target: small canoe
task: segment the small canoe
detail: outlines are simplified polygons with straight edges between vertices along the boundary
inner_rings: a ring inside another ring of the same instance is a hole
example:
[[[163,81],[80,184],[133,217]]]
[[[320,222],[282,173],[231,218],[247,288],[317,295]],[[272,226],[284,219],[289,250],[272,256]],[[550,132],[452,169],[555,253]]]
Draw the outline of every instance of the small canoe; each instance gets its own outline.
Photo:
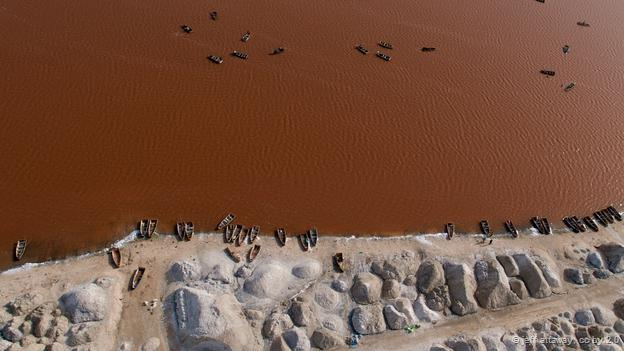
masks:
[[[227,255],[231,257],[233,261],[237,263],[241,261],[241,258],[239,254],[229,247],[226,247],[225,251]]]
[[[599,222],[602,226],[607,227],[608,225],[607,221],[603,217],[601,213],[597,211],[593,213],[594,218]]]
[[[158,220],[156,219],[150,219],[149,221],[147,233],[147,238],[153,238],[151,237],[155,234],[158,222]]]
[[[310,247],[309,239],[308,235],[304,234],[300,234],[299,237],[300,242],[304,251],[309,251]]]
[[[260,251],[261,247],[261,246],[256,244],[249,250],[248,254],[248,258],[249,262],[252,262],[258,255]]]
[[[367,49],[361,44],[360,44],[356,46],[356,49],[361,53],[365,55],[369,54],[368,53],[368,49]]]
[[[491,237],[492,235],[491,231],[490,230],[489,224],[487,220],[481,220],[480,222],[480,226],[483,234],[487,236],[487,237]]]
[[[281,47],[274,49],[272,53],[271,54],[271,55],[275,55],[283,53],[285,50],[285,48],[284,47]]]
[[[598,232],[599,229],[597,225],[591,217],[587,216],[585,217],[583,217],[583,221],[592,231],[597,232]]]
[[[583,27],[590,27],[590,24],[584,21],[580,21],[576,23],[578,24],[576,25]]]
[[[315,247],[317,243],[318,239],[318,233],[317,229],[313,227],[308,231],[308,235],[309,243],[310,247]]]
[[[577,227],[580,231],[581,232],[585,232],[587,229],[585,225],[582,222],[577,216],[572,216],[571,218],[574,222]]]
[[[607,209],[611,214],[617,221],[622,221],[622,216],[617,210],[614,206],[610,205]]]
[[[541,3],[545,3],[545,0],[536,0],[536,1]]]
[[[385,61],[391,61],[391,56],[385,54],[379,51],[377,51],[376,56]]]
[[[186,222],[185,227],[185,232],[184,230],[185,238],[188,242],[189,241],[191,240],[193,235],[194,235],[194,226],[193,222]]]
[[[339,272],[344,272],[348,269],[347,265],[346,261],[345,261],[343,253],[336,253],[333,257],[334,261]]]
[[[27,240],[18,240],[16,244],[14,255],[15,260],[19,261],[23,256],[25,252],[27,244]]]
[[[547,218],[543,217],[545,218],[542,218],[542,229],[544,230],[543,234],[550,235],[548,234],[552,234],[552,229],[549,222]]]
[[[260,232],[259,226],[255,225],[250,229],[249,234],[249,242],[252,243],[256,240]]]
[[[512,237],[517,238],[518,236],[518,232],[511,220],[506,220],[505,222],[505,226],[507,230],[512,236]]]
[[[606,218],[606,219],[610,224],[614,223],[614,219],[610,212],[608,210],[604,209],[605,210],[601,210],[601,214],[602,213],[604,218]]]
[[[243,228],[238,235],[238,236],[235,243],[238,246],[244,245],[247,238],[249,234],[250,229],[245,229]]]
[[[230,243],[236,243],[238,240],[239,236],[243,234],[244,228],[242,225],[239,224],[234,227],[233,233],[230,239]]]
[[[549,70],[540,70],[540,73],[548,76],[555,76],[555,71]]]
[[[445,231],[447,235],[447,240],[451,240],[454,235],[455,230],[454,225],[453,223],[447,223],[445,227]]]
[[[223,58],[219,56],[215,55],[211,55],[207,58],[212,62],[216,64],[222,64],[223,62]]]
[[[531,218],[531,223],[535,229],[537,229],[539,233],[544,233],[544,230],[542,226],[542,222],[540,217],[538,216]]]
[[[213,21],[216,21],[218,18],[218,12],[216,11],[212,11],[211,13],[210,11],[210,16]]]
[[[234,225],[230,224],[231,225],[227,225],[224,229],[224,238],[226,243],[230,243],[232,242],[231,239],[233,235],[234,229],[235,228]]]
[[[567,227],[575,233],[579,233],[580,231],[575,222],[569,217],[564,217],[563,219],[564,225],[565,223]]]
[[[286,243],[286,233],[284,229],[285,228],[278,228],[276,231],[276,236],[277,240],[280,245],[280,246],[284,246]]]
[[[145,268],[143,267],[138,267],[134,272],[131,279],[131,290],[133,290],[137,288],[142,279],[145,272]]]
[[[436,48],[434,47],[422,47],[421,50],[423,52],[432,52],[436,50]]]
[[[567,92],[571,91],[575,86],[575,84],[576,83],[572,82],[568,84],[564,87],[564,91]]]
[[[563,53],[566,54],[570,52],[570,48],[569,45],[564,45],[562,48]]]
[[[241,36],[241,41],[243,42],[247,42],[250,38],[250,32],[248,31]]]
[[[236,217],[233,213],[229,213],[228,215],[221,220],[217,227],[217,230],[221,230],[230,224]]]
[[[181,25],[181,29],[186,33],[190,33],[192,32],[192,28],[190,26],[186,25]]]
[[[141,238],[147,237],[148,223],[150,222],[146,219],[144,219],[140,221],[139,226],[139,235],[137,235]]]
[[[176,227],[176,232],[178,237],[181,241],[185,240],[185,223],[183,222],[177,222]]]
[[[381,47],[388,49],[393,49],[393,45],[387,42],[383,41],[379,41],[378,44]]]
[[[111,256],[113,264],[115,268],[119,268],[121,266],[121,262],[122,258],[121,257],[121,253],[119,248],[113,247],[110,252],[111,252]]]
[[[232,56],[234,56],[238,58],[246,60],[247,58],[248,60],[248,54],[243,52],[237,51],[233,51],[232,54]]]

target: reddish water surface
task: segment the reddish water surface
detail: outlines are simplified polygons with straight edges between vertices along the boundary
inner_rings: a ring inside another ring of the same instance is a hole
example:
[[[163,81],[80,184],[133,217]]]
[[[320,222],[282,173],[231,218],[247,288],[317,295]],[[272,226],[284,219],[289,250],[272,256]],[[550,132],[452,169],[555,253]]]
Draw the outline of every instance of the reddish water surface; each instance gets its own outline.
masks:
[[[396,234],[442,230],[443,224],[453,220],[461,231],[476,231],[479,219],[488,218],[497,231],[506,217],[523,227],[533,215],[550,216],[556,225],[563,214],[585,214],[624,197],[621,156],[624,102],[624,5],[621,1],[549,0],[543,4],[535,1],[463,0],[253,0],[158,0],[154,1],[0,0],[0,223],[0,266],[8,267],[15,240],[25,238],[31,242],[25,261],[37,261],[100,247],[127,234],[140,217],[160,218],[160,231],[172,231],[176,219],[193,220],[200,231],[212,230],[222,215],[233,210],[244,224],[259,224],[265,232],[284,225],[291,233],[316,225],[322,233]],[[213,64],[205,58],[212,53],[225,57],[222,65]],[[228,56],[233,49],[249,53],[247,61]],[[375,43],[382,39],[395,45],[393,50],[381,49]],[[380,49],[392,56],[391,63],[374,57]],[[366,57],[353,48],[360,42],[371,51]],[[539,69],[555,69],[555,77],[541,76]],[[576,81],[574,90],[565,93],[561,85]],[[287,49],[282,55],[267,55],[281,45]],[[244,44],[239,37],[249,29],[252,39]],[[179,30],[182,23],[194,28],[190,35]],[[211,9],[220,12],[218,21],[208,19]],[[422,46],[437,47],[435,52],[421,53]],[[561,49],[565,43],[572,48],[566,56]],[[592,27],[576,26],[581,19]]]

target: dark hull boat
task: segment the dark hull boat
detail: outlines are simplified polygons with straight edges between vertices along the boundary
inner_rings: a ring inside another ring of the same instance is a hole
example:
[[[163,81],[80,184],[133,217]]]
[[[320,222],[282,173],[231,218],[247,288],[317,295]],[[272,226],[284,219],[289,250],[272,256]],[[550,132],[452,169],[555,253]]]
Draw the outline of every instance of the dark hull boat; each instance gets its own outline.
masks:
[[[182,241],[185,240],[185,223],[183,222],[177,222],[176,226],[176,230],[178,238],[178,239]]]
[[[391,61],[391,57],[390,56],[383,53],[379,51],[377,51],[376,56],[385,61]]]
[[[571,90],[575,87],[575,83],[573,82],[572,82],[568,84],[564,87],[564,91],[566,92],[569,92]]]
[[[602,226],[607,227],[608,225],[607,221],[603,217],[601,213],[599,212],[594,212],[593,215],[594,217]]]
[[[241,260],[241,258],[239,254],[229,247],[228,246],[225,250],[226,254],[231,257],[234,262],[239,263]]]
[[[552,234],[552,229],[549,222],[547,218],[543,217],[545,218],[542,218],[542,228],[544,232],[542,233],[547,235]]]
[[[585,217],[583,217],[583,221],[592,231],[597,232],[598,232],[599,229],[597,225],[591,217],[587,216]]]
[[[450,240],[451,240],[454,235],[455,230],[454,225],[453,223],[447,223],[445,227],[445,231],[447,235],[447,239]]]
[[[139,232],[138,237],[141,238],[147,237],[148,223],[150,222],[146,219],[144,219],[140,221],[139,226]]]
[[[252,262],[258,255],[260,251],[261,247],[261,246],[256,244],[249,250],[248,257],[249,262]]]
[[[422,47],[421,50],[423,52],[432,52],[436,50],[436,48],[432,47]]]
[[[388,49],[393,49],[393,45],[387,42],[383,41],[379,41],[378,44],[381,47]]]
[[[185,239],[189,242],[192,238],[194,234],[194,226],[193,222],[186,222],[185,227]]]
[[[149,221],[147,233],[147,238],[153,238],[151,237],[155,234],[158,222],[158,220],[156,219],[150,219]]]
[[[555,76],[555,71],[549,70],[540,70],[540,73],[548,76]]]
[[[216,21],[218,18],[218,12],[216,11],[212,11],[211,13],[210,11],[210,16],[212,20]]]
[[[308,235],[309,243],[310,247],[315,247],[317,243],[318,239],[318,232],[316,228],[312,228],[308,231]]]
[[[212,62],[216,64],[222,64],[223,62],[223,58],[219,56],[215,55],[211,55],[207,58]]]
[[[582,232],[585,232],[587,229],[585,225],[583,223],[577,216],[572,216],[574,217],[571,217],[574,222],[579,230]]]
[[[539,233],[544,233],[543,227],[542,226],[542,222],[540,217],[536,216],[531,218],[531,223],[534,228],[538,230]]]
[[[490,230],[489,224],[487,220],[483,220],[481,221],[480,222],[480,226],[482,233],[488,237],[491,237],[492,235],[491,231]]]
[[[259,226],[255,225],[250,229],[249,236],[249,242],[252,243],[256,240],[260,232]]]
[[[224,232],[225,241],[226,243],[230,243],[233,241],[231,241],[235,227],[233,227],[235,226],[230,224],[225,227]]]
[[[575,233],[579,233],[579,228],[577,227],[575,222],[569,217],[565,217],[563,220],[564,224],[571,230]]]
[[[570,52],[570,49],[569,45],[564,45],[562,49],[563,53],[566,54]]]
[[[576,23],[578,24],[576,25],[583,27],[590,27],[590,23],[589,25],[588,23],[584,21],[580,21]]]
[[[250,229],[246,230],[242,229],[236,239],[236,245],[239,246],[244,245],[247,238],[249,234]]]
[[[185,33],[190,33],[192,32],[192,28],[190,26],[186,25],[182,25],[181,28]]]
[[[607,208],[607,209],[611,214],[617,221],[622,221],[622,216],[612,205]]]
[[[230,224],[236,217],[233,213],[229,213],[226,217],[224,217],[218,225],[216,230],[220,230],[224,228]]]
[[[137,288],[142,279],[145,272],[145,268],[143,267],[138,267],[134,272],[132,276],[131,283],[131,290],[133,290]]]
[[[241,36],[241,41],[243,42],[247,42],[250,38],[250,32],[248,31]]]
[[[285,48],[284,47],[281,47],[274,49],[272,53],[271,54],[271,55],[275,55],[283,53],[285,50]]]
[[[300,234],[299,237],[300,242],[304,251],[309,251],[310,247],[309,239],[308,235],[304,234]]]
[[[505,223],[505,227],[507,230],[512,236],[512,237],[517,238],[518,236],[518,232],[511,220],[506,220]]]
[[[360,44],[356,46],[356,49],[361,53],[365,55],[369,54],[368,53],[368,49],[367,49],[361,44]]]
[[[233,51],[232,54],[232,56],[234,56],[238,58],[246,60],[248,58],[248,54],[241,52],[237,51]]]
[[[610,224],[614,223],[614,219],[610,212],[609,211],[605,209],[600,211],[603,216]]]
[[[346,263],[344,258],[343,253],[336,253],[333,257],[334,261],[339,272],[345,272],[347,269],[347,263]]]
[[[278,228],[276,231],[276,236],[277,240],[280,245],[280,246],[284,246],[286,243],[286,233],[284,229],[285,228]]]
[[[243,226],[239,224],[234,227],[233,233],[231,237],[230,243],[234,243],[238,241],[239,236],[243,234],[244,228]]]
[[[119,248],[113,247],[110,252],[111,252],[111,257],[113,264],[113,265],[115,268],[119,268],[121,266],[121,262],[122,258],[121,257],[121,253]]]
[[[27,244],[27,240],[18,240],[16,244],[15,249],[14,256],[15,260],[19,261],[23,256],[25,252]]]

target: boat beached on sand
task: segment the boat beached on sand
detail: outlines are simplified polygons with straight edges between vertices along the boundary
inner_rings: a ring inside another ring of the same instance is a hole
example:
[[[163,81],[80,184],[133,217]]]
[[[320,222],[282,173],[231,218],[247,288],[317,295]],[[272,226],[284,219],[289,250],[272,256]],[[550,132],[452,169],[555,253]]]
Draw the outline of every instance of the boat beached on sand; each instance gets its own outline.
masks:
[[[149,221],[146,219],[144,219],[139,222],[139,231],[138,236],[139,238],[143,238],[147,237],[147,233],[148,225]]]
[[[234,243],[238,246],[244,245],[249,233],[250,229],[244,230],[243,228],[236,239],[236,243]]]
[[[234,243],[238,241],[239,236],[243,234],[244,228],[242,225],[239,224],[234,227],[234,229],[232,235],[230,239],[230,243]]]
[[[261,247],[261,246],[256,244],[249,250],[248,257],[249,262],[252,262],[258,255],[260,251]]]
[[[445,227],[445,231],[447,236],[447,240],[451,240],[455,232],[455,228],[453,223],[447,223]]]
[[[148,224],[147,233],[147,238],[153,238],[151,237],[155,234],[158,222],[158,220],[156,219],[150,219]]]
[[[234,262],[239,263],[241,260],[241,258],[239,254],[230,247],[226,247],[225,251],[227,255],[231,257],[232,258]]]
[[[280,246],[284,246],[286,244],[287,236],[286,238],[286,233],[284,228],[278,228],[276,231],[276,236],[277,240],[280,245]]]
[[[481,220],[480,223],[480,227],[482,231],[482,233],[488,237],[491,237],[492,235],[491,231],[490,230],[489,224],[487,220]]]
[[[259,226],[255,225],[250,229],[249,234],[249,243],[253,243],[257,238],[260,232],[260,230]]]
[[[513,224],[511,220],[506,220],[504,224],[505,224],[505,227],[507,230],[512,236],[512,237],[517,238],[518,236],[518,231]]]
[[[119,268],[121,265],[121,261],[122,259],[120,249],[116,247],[112,247],[110,251],[113,264],[115,268]]]
[[[181,241],[185,240],[185,223],[183,222],[177,222],[176,227],[176,231],[178,239]]]
[[[340,253],[336,253],[333,257],[334,261],[339,272],[344,272],[348,269],[347,264],[344,258],[344,256],[342,252],[338,252]]]
[[[317,229],[313,227],[309,230],[307,235],[308,237],[310,247],[315,247],[317,243],[318,239],[318,233]]]
[[[194,233],[194,226],[193,222],[186,222],[185,225],[184,235],[186,240],[189,241],[190,241]]]
[[[14,255],[15,260],[19,261],[23,256],[25,252],[27,244],[27,240],[18,240],[16,244]]]
[[[130,286],[131,290],[135,290],[141,281],[145,272],[145,268],[143,267],[138,267],[134,272],[131,279],[131,284]]]
[[[591,217],[587,216],[585,217],[583,217],[583,221],[592,231],[597,232],[598,232],[599,229],[597,225]]]
[[[310,245],[309,238],[307,234],[300,234],[299,237],[299,239],[304,251],[309,251],[310,249]]]

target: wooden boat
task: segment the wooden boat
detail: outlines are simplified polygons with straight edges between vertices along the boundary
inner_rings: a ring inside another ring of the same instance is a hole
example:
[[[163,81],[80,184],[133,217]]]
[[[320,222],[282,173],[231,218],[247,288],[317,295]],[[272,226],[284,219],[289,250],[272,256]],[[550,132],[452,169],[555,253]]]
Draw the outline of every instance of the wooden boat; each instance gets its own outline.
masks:
[[[454,234],[455,230],[454,224],[452,223],[447,223],[445,227],[445,231],[447,235],[447,240],[451,240]]]
[[[570,52],[570,48],[569,45],[564,45],[562,48],[563,53],[566,54]]]
[[[194,233],[194,226],[193,222],[187,222],[186,221],[184,235],[185,233],[185,239],[188,241],[190,241]]]
[[[241,52],[237,51],[233,51],[232,54],[232,56],[234,56],[238,58],[246,60],[248,58],[248,54]]]
[[[564,87],[564,91],[566,92],[569,92],[571,90],[575,87],[575,83],[573,82],[572,82],[568,84]]]
[[[177,222],[176,226],[176,230],[178,238],[182,241],[185,240],[185,223],[183,222]]]
[[[113,264],[115,268],[119,268],[121,266],[121,262],[122,258],[121,257],[121,253],[119,248],[114,247],[110,249],[111,255],[111,257]]]
[[[579,229],[576,225],[576,223],[569,217],[564,217],[563,219],[564,225],[565,223],[567,227],[575,233],[579,233],[580,230]]]
[[[226,243],[230,243],[232,242],[231,238],[232,240],[233,233],[235,228],[234,225],[230,224],[226,226],[224,230],[225,241]]]
[[[393,45],[387,42],[383,41],[379,41],[378,44],[380,46],[387,49],[393,49]]]
[[[151,238],[154,234],[156,230],[158,222],[158,220],[156,219],[150,219],[149,221],[147,233],[147,238]]]
[[[581,21],[577,22],[578,27],[579,26],[586,27],[590,27],[590,23],[589,25],[588,23],[584,21]]]
[[[233,213],[229,213],[226,217],[224,217],[218,225],[217,228],[217,230],[221,230],[230,224],[236,217]]]
[[[243,42],[247,42],[250,38],[250,32],[248,31],[241,36],[241,41]]]
[[[436,50],[436,48],[434,47],[422,47],[421,50],[423,52],[432,52]]]
[[[518,236],[518,232],[511,220],[506,220],[505,222],[505,226],[507,230],[512,236],[512,237],[517,238]]]
[[[368,54],[368,49],[367,49],[361,44],[360,44],[356,46],[356,49],[363,54],[366,55]]]
[[[207,58],[212,62],[216,64],[222,64],[223,62],[223,58],[219,56],[215,55],[211,55]]]
[[[346,261],[345,261],[343,253],[339,252],[334,255],[333,258],[337,268],[339,272],[344,272],[348,269],[347,265]]]
[[[310,244],[309,240],[308,235],[304,234],[300,234],[299,237],[299,239],[303,248],[304,251],[309,251],[310,247]]]
[[[483,234],[487,236],[487,237],[491,237],[492,235],[491,231],[490,230],[489,224],[487,220],[481,220],[480,222],[480,226]]]
[[[276,236],[277,240],[280,245],[280,246],[284,246],[286,243],[287,238],[286,235],[284,228],[278,228],[276,231]]]
[[[608,210],[604,209],[600,211],[603,215],[603,216],[610,224],[614,223],[614,219],[610,212]]]
[[[141,238],[147,237],[148,223],[150,222],[146,219],[144,219],[140,221],[139,226],[139,232],[138,236]]]
[[[549,222],[547,218],[543,217],[545,218],[542,218],[542,229],[544,230],[543,234],[550,235],[548,234],[552,234],[552,229]]]
[[[15,260],[19,261],[23,256],[25,252],[27,244],[27,240],[18,240],[16,243],[16,245],[14,255]]]
[[[376,56],[386,61],[391,61],[391,57],[379,51],[377,51]]]
[[[240,232],[237,238],[236,239],[236,243],[234,243],[238,246],[245,244],[245,240],[247,239],[250,229],[245,230],[243,227]]]
[[[185,33],[190,33],[192,32],[192,28],[190,26],[186,25],[182,25],[181,28]]]
[[[591,217],[587,216],[585,217],[583,217],[583,221],[592,231],[597,232],[598,232],[599,229],[597,225]]]
[[[242,233],[244,231],[244,227],[241,225],[239,224],[234,227],[233,233],[230,239],[232,240],[229,242],[233,243],[237,242],[238,238]]]
[[[261,246],[256,244],[249,250],[248,257],[249,262],[251,262],[256,258],[260,251],[261,247]]]
[[[249,242],[252,243],[256,240],[260,232],[260,230],[259,226],[255,225],[250,229],[249,236]]]
[[[134,272],[132,276],[131,283],[131,290],[132,290],[136,289],[140,282],[145,272],[145,268],[143,267],[138,267]]]
[[[617,210],[614,206],[610,205],[607,209],[611,214],[617,221],[622,221],[622,216]]]
[[[545,3],[545,0],[536,0],[536,1],[541,3]]]
[[[241,261],[241,258],[239,254],[229,247],[226,247],[225,251],[227,255],[231,257],[233,260],[233,261],[237,263]]]
[[[276,55],[284,52],[285,50],[285,48],[283,47],[279,47],[275,49],[274,50],[271,54],[272,55]]]
[[[555,76],[555,71],[549,70],[540,70],[540,73],[548,76]]]
[[[573,220],[577,227],[580,231],[581,232],[585,232],[587,229],[585,225],[583,223],[577,216],[572,216],[571,219]]]
[[[308,236],[310,247],[315,247],[317,243],[318,239],[318,233],[317,229],[313,227],[314,228],[309,229],[308,234]]]
[[[539,233],[544,233],[544,230],[543,230],[541,218],[538,216],[536,216],[531,218],[531,223],[533,226],[533,227],[537,229]]]
[[[593,213],[594,218],[599,222],[602,226],[607,227],[608,225],[607,221],[603,217],[601,213],[597,211]]]
[[[210,16],[212,20],[216,21],[218,18],[218,12],[216,11],[212,11],[211,13],[210,11]]]

